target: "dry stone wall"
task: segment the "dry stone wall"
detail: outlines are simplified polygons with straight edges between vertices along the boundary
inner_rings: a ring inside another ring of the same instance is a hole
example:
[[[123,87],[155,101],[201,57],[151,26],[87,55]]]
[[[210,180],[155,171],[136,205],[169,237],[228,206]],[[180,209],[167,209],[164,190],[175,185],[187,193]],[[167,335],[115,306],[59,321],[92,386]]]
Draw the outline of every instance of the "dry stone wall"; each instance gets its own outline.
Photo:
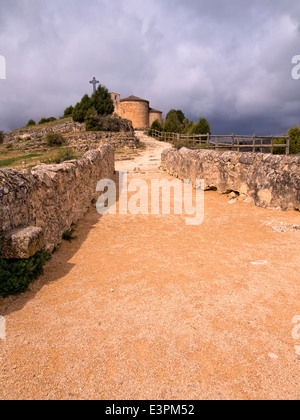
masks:
[[[277,156],[269,154],[254,153],[221,152],[210,150],[190,150],[186,148],[178,150],[168,149],[162,153],[162,166],[168,173],[181,179],[204,179],[205,189],[216,189],[223,194],[233,191],[237,192],[250,202],[253,202],[256,206],[281,210],[300,210],[300,156]]]
[[[20,172],[9,169],[0,169],[0,257],[5,258],[29,258],[42,249],[52,251],[61,241],[62,236],[72,225],[82,218],[90,206],[92,201],[97,198],[96,186],[99,180],[112,177],[114,173],[114,152],[111,146],[106,145],[88,152],[79,160],[66,162],[58,165],[44,165],[38,166],[29,171]]]
[[[50,124],[43,127],[35,126],[31,128],[29,127],[18,130],[15,130],[9,133],[5,134],[4,141],[5,144],[15,143],[21,140],[25,140],[29,138],[32,140],[38,140],[42,138],[46,137],[47,134],[55,132],[56,133],[66,134],[67,133],[76,133],[85,131],[85,124],[77,123],[73,122],[70,118],[70,121],[59,123],[58,121],[54,124]]]
[[[65,139],[67,147],[71,147],[81,151],[97,148],[105,144],[110,144],[115,150],[123,148],[130,148],[134,149],[139,147],[139,140],[136,138],[131,121],[125,120],[118,117],[107,116],[105,117],[100,117],[99,120],[106,131],[101,131],[89,132],[85,131],[85,124],[77,123],[70,119],[59,122],[51,123],[41,127],[37,126],[33,127],[28,127],[5,134],[4,143],[13,145],[14,150],[39,151],[47,150],[46,136],[50,133],[61,133]]]

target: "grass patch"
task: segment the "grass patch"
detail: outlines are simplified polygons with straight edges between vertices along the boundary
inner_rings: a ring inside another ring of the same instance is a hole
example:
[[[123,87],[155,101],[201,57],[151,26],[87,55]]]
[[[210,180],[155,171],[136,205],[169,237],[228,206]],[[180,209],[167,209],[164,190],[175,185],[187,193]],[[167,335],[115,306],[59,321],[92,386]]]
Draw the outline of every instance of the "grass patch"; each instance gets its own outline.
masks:
[[[33,153],[31,154],[18,156],[1,160],[0,161],[0,167],[5,167],[13,165],[15,162],[27,160],[41,156],[42,155],[37,153]]]
[[[65,149],[61,149],[61,147],[54,147],[44,151],[41,151],[38,149],[29,154],[24,154],[24,149],[16,150],[7,150],[5,146],[0,145],[0,167],[8,167],[13,169],[20,170],[26,169],[29,170],[38,165],[43,164],[47,164],[60,163],[66,160],[71,160],[80,158],[85,152],[77,152],[76,150],[70,149],[66,152]]]

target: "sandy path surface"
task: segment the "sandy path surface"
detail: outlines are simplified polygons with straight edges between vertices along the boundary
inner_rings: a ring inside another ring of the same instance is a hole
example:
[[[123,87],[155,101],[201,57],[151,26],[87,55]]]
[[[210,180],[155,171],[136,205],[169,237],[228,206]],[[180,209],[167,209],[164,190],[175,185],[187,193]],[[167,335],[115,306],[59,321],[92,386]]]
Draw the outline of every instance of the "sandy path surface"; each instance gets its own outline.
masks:
[[[187,227],[183,216],[134,216],[106,215],[101,218],[93,208],[77,227],[77,239],[70,244],[65,242],[45,268],[45,274],[23,295],[0,301],[0,315],[5,316],[7,327],[6,341],[0,340],[0,399],[300,399],[300,361],[293,348],[299,344],[292,336],[292,319],[300,314],[299,285],[300,254],[299,249],[300,231],[288,227],[300,223],[298,212],[283,213],[259,208],[240,202],[234,205],[228,204],[228,197],[208,191],[205,195],[205,221],[201,226]],[[130,176],[144,179],[170,177],[159,171],[159,157],[162,149],[169,145],[144,139],[149,147],[133,161],[117,161],[117,170],[129,171]]]

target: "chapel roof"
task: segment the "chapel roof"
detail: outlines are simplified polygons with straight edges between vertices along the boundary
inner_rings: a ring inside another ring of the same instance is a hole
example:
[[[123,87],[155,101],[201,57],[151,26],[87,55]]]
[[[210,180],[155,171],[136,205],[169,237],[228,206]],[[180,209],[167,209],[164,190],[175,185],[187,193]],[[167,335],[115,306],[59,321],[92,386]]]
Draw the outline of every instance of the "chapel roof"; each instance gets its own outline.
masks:
[[[149,112],[158,113],[162,113],[162,111],[152,108],[151,109],[150,107]]]
[[[121,99],[121,102],[145,102],[149,103],[150,102],[146,100],[132,95],[133,96],[126,97],[128,98]]]

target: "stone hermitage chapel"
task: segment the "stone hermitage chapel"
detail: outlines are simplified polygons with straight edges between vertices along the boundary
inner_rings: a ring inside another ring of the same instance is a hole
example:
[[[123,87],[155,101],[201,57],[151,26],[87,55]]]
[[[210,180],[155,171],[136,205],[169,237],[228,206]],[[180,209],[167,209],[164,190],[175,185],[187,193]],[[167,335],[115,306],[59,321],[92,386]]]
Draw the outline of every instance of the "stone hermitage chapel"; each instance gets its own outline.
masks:
[[[162,111],[157,110],[150,107],[149,101],[140,98],[135,96],[130,96],[121,100],[120,94],[112,92],[111,97],[114,103],[115,113],[121,117],[132,121],[134,129],[148,129],[156,119],[162,124],[163,123],[162,116]]]

